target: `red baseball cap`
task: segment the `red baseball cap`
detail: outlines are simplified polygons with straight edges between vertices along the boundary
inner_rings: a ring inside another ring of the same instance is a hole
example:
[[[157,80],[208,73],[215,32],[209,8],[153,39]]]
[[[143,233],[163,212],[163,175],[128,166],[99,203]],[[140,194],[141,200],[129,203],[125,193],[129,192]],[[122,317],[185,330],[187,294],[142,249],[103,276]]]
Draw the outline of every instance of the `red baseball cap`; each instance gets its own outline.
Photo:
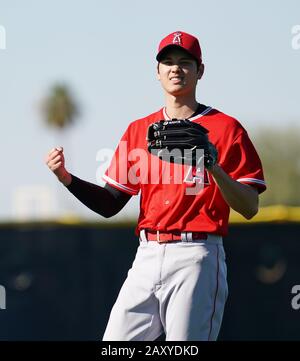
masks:
[[[158,52],[156,58],[157,61],[160,61],[162,55],[165,49],[174,46],[180,47],[186,51],[191,55],[197,60],[198,64],[202,64],[202,57],[200,45],[198,39],[192,35],[181,31],[177,31],[168,35],[162,39],[159,45]]]

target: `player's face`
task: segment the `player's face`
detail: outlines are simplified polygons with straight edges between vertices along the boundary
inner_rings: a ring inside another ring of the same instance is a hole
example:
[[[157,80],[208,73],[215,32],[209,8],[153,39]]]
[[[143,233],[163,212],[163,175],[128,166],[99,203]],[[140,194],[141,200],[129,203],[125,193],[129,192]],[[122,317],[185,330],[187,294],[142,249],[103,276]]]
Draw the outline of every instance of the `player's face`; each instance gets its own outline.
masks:
[[[157,68],[157,76],[161,83],[164,90],[169,94],[176,96],[181,96],[194,95],[198,79],[200,79],[203,73],[203,64],[198,69],[197,63],[190,55],[183,50],[176,48],[171,48],[167,50],[163,57],[160,61]]]

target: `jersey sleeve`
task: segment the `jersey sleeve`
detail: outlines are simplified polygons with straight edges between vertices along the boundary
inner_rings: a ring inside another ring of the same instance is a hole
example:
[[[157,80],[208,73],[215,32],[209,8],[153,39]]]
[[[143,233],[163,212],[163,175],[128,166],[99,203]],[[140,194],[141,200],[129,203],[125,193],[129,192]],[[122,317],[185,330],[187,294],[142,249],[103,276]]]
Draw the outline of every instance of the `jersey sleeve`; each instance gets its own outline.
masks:
[[[226,159],[226,167],[229,171],[228,174],[234,179],[239,182],[253,186],[261,193],[266,190],[266,184],[264,178],[263,170],[261,161],[257,152],[252,142],[249,137],[247,132],[244,130],[235,140],[230,148],[229,155]]]
[[[102,178],[106,182],[110,185],[128,194],[133,195],[138,195],[140,188],[140,182],[134,170],[134,166],[130,160],[128,159],[128,155],[131,149],[132,145],[130,139],[130,127],[128,127],[126,131],[123,135],[116,149],[110,164],[108,168]]]

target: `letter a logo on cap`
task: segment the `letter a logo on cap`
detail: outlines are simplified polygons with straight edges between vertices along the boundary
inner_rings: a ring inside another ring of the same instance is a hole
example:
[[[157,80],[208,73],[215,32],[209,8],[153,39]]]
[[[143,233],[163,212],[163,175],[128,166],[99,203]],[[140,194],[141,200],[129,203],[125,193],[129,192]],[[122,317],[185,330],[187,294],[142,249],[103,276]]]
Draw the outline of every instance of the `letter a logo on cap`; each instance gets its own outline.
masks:
[[[172,35],[174,36],[173,39],[173,44],[175,44],[182,45],[182,41],[181,40],[182,34],[180,32],[176,32]]]

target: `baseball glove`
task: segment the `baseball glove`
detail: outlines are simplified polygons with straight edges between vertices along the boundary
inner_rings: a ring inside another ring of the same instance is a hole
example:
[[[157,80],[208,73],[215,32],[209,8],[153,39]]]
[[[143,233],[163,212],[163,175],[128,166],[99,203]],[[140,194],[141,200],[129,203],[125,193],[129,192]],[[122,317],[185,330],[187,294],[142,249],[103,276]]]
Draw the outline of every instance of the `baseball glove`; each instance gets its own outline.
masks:
[[[167,121],[163,120],[153,123],[149,126],[147,134],[148,147],[148,151],[152,154],[157,156],[161,159],[171,162],[196,166],[202,160],[198,153],[204,154],[204,166],[209,170],[217,161],[218,153],[214,145],[208,140],[208,130],[199,124],[198,124],[187,119],[173,119]],[[203,153],[199,151],[203,149]]]

